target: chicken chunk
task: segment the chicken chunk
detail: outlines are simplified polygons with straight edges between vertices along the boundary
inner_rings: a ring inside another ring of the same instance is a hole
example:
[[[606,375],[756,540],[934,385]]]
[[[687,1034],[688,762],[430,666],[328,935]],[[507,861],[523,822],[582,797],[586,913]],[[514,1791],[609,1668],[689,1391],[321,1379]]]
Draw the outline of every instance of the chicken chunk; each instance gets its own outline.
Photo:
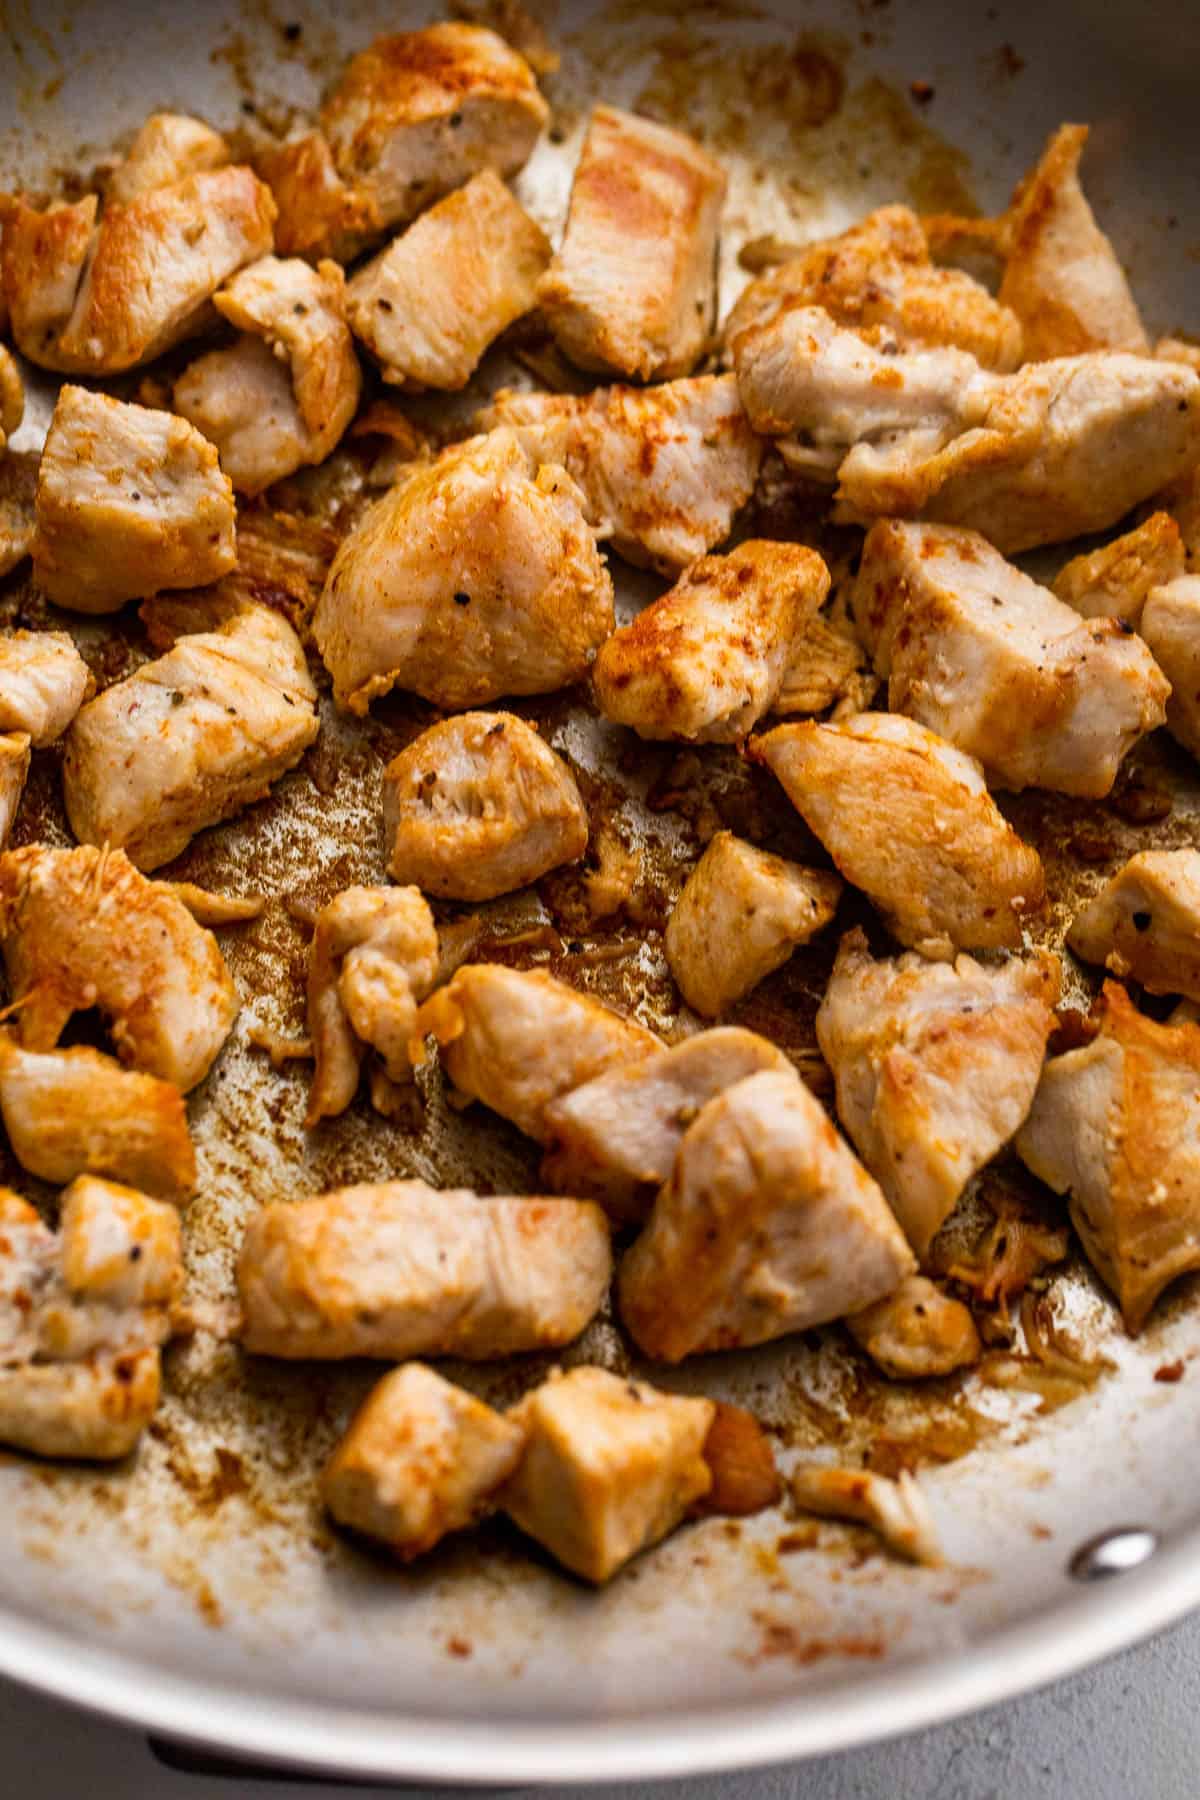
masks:
[[[165,655],[145,664],[83,707],[69,729],[63,773],[64,801],[72,828],[80,842],[122,847],[136,866],[149,871],[177,856],[198,831],[232,816],[267,793],[274,782],[295,765],[317,735],[316,696],[300,641],[288,622],[266,605],[247,604],[214,621],[215,629],[185,632]]]
[[[549,1133],[547,1110],[552,1102],[616,1065],[628,1067],[663,1048],[658,1037],[590,997],[541,971],[520,971],[494,964],[467,964],[430,998],[418,1016],[417,1031],[436,1035],[447,1075],[460,1092],[482,1102],[542,1144]]]
[[[538,303],[562,351],[581,367],[628,378],[663,379],[688,375],[705,349],[715,323],[715,281],[718,232],[727,183],[722,167],[685,134],[603,104],[593,108],[574,179],[564,237],[553,265],[539,283]]]
[[[1103,965],[1121,979],[1133,978],[1151,993],[1183,995],[1200,1003],[1200,850],[1186,849],[1142,852],[1132,857],[1077,914],[1067,934],[1067,944],[1083,961]]]
[[[1145,601],[1152,588],[1168,583],[1185,572],[1185,552],[1179,527],[1168,512],[1159,510],[1138,527],[1097,550],[1074,557],[1061,569],[1052,586],[1056,596],[1086,618],[1118,616],[1137,630]]]
[[[818,1043],[835,1076],[838,1116],[864,1162],[882,1188],[918,1256],[923,1257],[971,1178],[1009,1141],[1027,1116],[1036,1090],[1060,992],[1061,972],[1057,957],[1044,951],[988,968],[963,955],[953,963],[931,963],[911,954],[895,959],[873,959],[861,930],[845,936],[816,1023]]]
[[[82,1174],[106,1176],[162,1198],[181,1202],[196,1186],[196,1161],[182,1095],[174,1084],[123,1068],[110,1057],[86,1047],[37,1053],[23,1049],[8,1032],[0,1032],[0,1111],[11,1148],[23,1168],[40,1179],[62,1185]]]
[[[243,1343],[249,1352],[291,1359],[407,1358],[452,1355],[478,1361],[565,1344],[577,1337],[600,1308],[612,1273],[608,1223],[599,1208],[587,1202],[525,1198],[482,1199],[467,1190],[436,1191],[417,1180],[345,1188],[317,1198],[265,1207],[248,1225],[236,1275],[244,1316]]]
[[[642,738],[732,742],[743,739],[773,705],[800,634],[825,601],[831,579],[819,554],[799,545],[752,539],[724,556],[704,557],[687,568],[674,587],[606,641],[592,671],[596,695],[604,715],[634,729]]]
[[[236,565],[235,516],[232,486],[220,468],[216,450],[191,425],[171,414],[130,404],[68,384],[60,390],[40,466],[33,557],[35,579],[51,599],[70,610],[87,613],[111,613],[133,598],[148,597],[163,589],[192,587],[214,582]]]
[[[935,1567],[943,1562],[935,1527],[925,1499],[914,1477],[904,1470],[896,1481],[862,1469],[809,1464],[795,1471],[790,1482],[792,1497],[801,1510],[821,1516],[855,1521],[872,1527],[890,1547],[912,1562]]]
[[[585,495],[589,519],[627,561],[673,576],[729,537],[736,512],[752,495],[764,451],[740,406],[732,375],[689,378],[645,390],[618,386],[582,396],[501,392],[481,423],[511,426],[534,457],[562,464]]]
[[[232,347],[210,351],[188,367],[174,385],[175,409],[217,446],[224,471],[238,490],[254,495],[306,465],[320,464],[331,453],[353,418],[361,392],[361,373],[345,317],[344,277],[338,264],[323,260],[315,270],[298,258],[283,260],[270,256],[241,271],[213,297],[217,310],[243,334]]]
[[[456,390],[465,386],[488,348],[501,333],[535,306],[538,279],[550,262],[550,244],[541,228],[527,215],[495,173],[487,169],[430,210],[352,278],[347,291],[347,317],[354,332],[380,364],[384,380],[394,385]]]
[[[18,812],[30,764],[30,738],[26,732],[0,733],[0,852],[6,845]]]
[[[1167,730],[1193,755],[1200,757],[1200,575],[1188,574],[1150,591],[1141,618],[1142,634],[1163,675],[1171,685],[1166,705]]]
[[[32,453],[15,453],[11,450],[0,459],[0,580],[11,573],[32,551],[35,533],[35,500],[40,456]]]
[[[115,374],[148,362],[213,322],[212,296],[227,277],[271,251],[275,207],[269,190],[248,167],[228,165],[141,193],[126,204],[109,204],[97,225],[95,197],[40,213],[18,200],[7,215],[0,253],[0,281],[10,309],[15,344],[31,361],[50,369],[95,376]]]
[[[620,1267],[618,1289],[621,1316],[639,1348],[650,1357],[675,1363],[690,1355],[758,1344],[856,1312],[894,1290],[916,1264],[880,1190],[840,1138],[820,1105],[794,1073],[765,1072],[749,1076],[708,1101],[683,1137],[670,1178],[655,1201],[648,1223]]]
[[[83,847],[65,851],[36,845],[0,855],[0,936],[20,1041],[28,1051],[52,1051],[73,1014],[95,1007],[107,1018],[121,1061],[188,1091],[206,1075],[230,1031],[237,1011],[236,991],[214,936],[196,923],[183,903],[161,885],[147,881],[120,852]]]
[[[1044,896],[1044,877],[1039,854],[1018,837],[990,798],[978,763],[915,722],[893,715],[866,713],[838,725],[805,722],[781,726],[751,743],[751,755],[770,767],[845,879],[868,894],[899,941],[929,956],[949,957],[955,949],[1000,949],[1020,946],[1022,916],[1039,908]]]
[[[500,1494],[500,1502],[516,1524],[572,1572],[598,1585],[608,1580],[634,1555],[665,1537],[709,1491],[713,1481],[702,1450],[716,1410],[712,1401],[660,1392],[645,1382],[623,1378],[595,1366],[558,1371],[524,1398],[508,1415],[527,1435],[527,1446],[514,1474]]]
[[[564,470],[531,458],[511,431],[501,430],[452,448],[396,485],[346,538],[335,558],[313,620],[316,643],[332,676],[338,703],[364,715],[373,699],[399,685],[448,710],[481,705],[501,696],[550,692],[581,679],[613,624],[612,584],[580,508],[580,496]]]
[[[919,218],[907,206],[890,205],[872,213],[835,238],[815,242],[751,283],[734,307],[725,326],[726,343],[751,326],[766,322],[784,303],[823,307],[837,323],[856,329],[883,327],[904,347],[956,347],[972,354],[983,367],[1008,372],[1021,361],[1021,326],[1013,311],[995,300],[982,284],[958,270],[934,266]]]
[[[328,140],[321,131],[309,131],[283,144],[263,150],[255,159],[256,172],[271,190],[278,213],[274,233],[274,248],[282,257],[301,256],[313,261],[326,257],[347,264],[382,233],[385,227],[374,198],[339,175]]]
[[[983,1350],[969,1307],[941,1291],[932,1281],[922,1275],[911,1275],[893,1293],[845,1321],[854,1340],[886,1375],[899,1381],[947,1376],[978,1361]]]
[[[94,692],[94,679],[71,638],[66,632],[14,630],[0,634],[0,731],[27,733],[34,747],[44,747],[62,736],[85,700]]]
[[[1160,1024],[1139,1013],[1121,986],[1108,981],[1092,1012],[1100,1031],[1090,1043],[1050,1060],[1015,1148],[1030,1170],[1057,1193],[1068,1195],[1070,1215],[1092,1265],[1116,1297],[1129,1332],[1140,1332],[1160,1294],[1181,1274],[1200,1267],[1200,1027],[1189,1023]]]
[[[190,176],[224,167],[233,160],[225,139],[201,120],[182,114],[158,112],[150,115],[137,133],[128,152],[109,177],[106,188],[107,203],[127,205],[141,195],[181,182]]]
[[[393,889],[356,886],[346,889],[318,912],[308,962],[308,1025],[315,1065],[306,1123],[311,1127],[323,1118],[338,1115],[352,1103],[358,1088],[362,1058],[369,1047],[380,1053],[389,1079],[399,1083],[411,1079],[410,1043],[414,1035],[418,1005],[432,989],[438,971],[439,951],[436,927],[427,903],[415,886]]]
[[[6,347],[0,343],[0,456],[5,452],[9,438],[15,433],[23,418],[25,402],[24,388],[16,362]]]
[[[583,801],[569,768],[528,724],[509,713],[469,713],[444,721],[426,730],[390,763],[384,773],[384,815],[391,876],[443,898],[483,902],[527,885],[557,866],[579,860],[588,845],[588,823]]]
[[[777,715],[820,714],[832,708],[832,718],[850,717],[869,708],[880,685],[870,666],[870,659],[847,618],[817,614],[805,625],[794,642],[791,657],[772,709]]]
[[[806,868],[765,851],[723,830],[716,833],[690,874],[666,925],[664,948],[673,977],[689,1007],[710,1019],[725,1012],[829,923],[835,912],[844,886],[838,876],[828,871]]]
[[[525,1432],[512,1416],[503,1415],[423,1364],[412,1362],[390,1372],[370,1391],[322,1474],[320,1495],[337,1522],[378,1540],[405,1562],[425,1553],[448,1534],[476,1523],[492,1509],[496,1492],[517,1467],[525,1445]]]
[[[548,1140],[540,1178],[555,1191],[596,1198],[614,1220],[645,1222],[656,1192],[668,1178],[687,1127],[711,1098],[750,1075],[764,1071],[789,1072],[793,1067],[783,1052],[764,1038],[735,1026],[705,1031],[630,1064],[617,1064],[565,1093],[544,1109]]]
[[[1032,785],[1083,797],[1101,798],[1111,790],[1123,757],[1144,734],[1163,723],[1168,685],[1143,642],[1120,620],[1108,617],[1082,621],[1074,610],[1004,559],[979,533],[952,527],[879,520],[867,536],[852,602],[858,627],[873,655],[877,674],[888,679],[889,708],[915,719],[982,763],[992,784],[1016,790]]]

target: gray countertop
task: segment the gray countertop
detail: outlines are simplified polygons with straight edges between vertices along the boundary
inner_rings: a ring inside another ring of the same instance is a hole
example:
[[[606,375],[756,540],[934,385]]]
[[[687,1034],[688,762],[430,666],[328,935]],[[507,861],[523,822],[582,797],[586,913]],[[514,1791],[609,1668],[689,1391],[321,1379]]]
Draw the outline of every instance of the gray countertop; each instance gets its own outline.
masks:
[[[1058,1686],[993,1711],[894,1742],[804,1764],[662,1786],[631,1784],[563,1791],[603,1800],[648,1800],[685,1794],[691,1800],[885,1800],[989,1800],[1004,1793],[1020,1800],[1049,1800],[1086,1792],[1089,1800],[1195,1800],[1200,1711],[1200,1620],[1200,1615],[1140,1648]],[[289,1786],[174,1772],[154,1760],[141,1734],[97,1721],[0,1683],[0,1790],[7,1800],[231,1800],[289,1794]],[[293,1790],[314,1800],[352,1792],[369,1798],[385,1790],[348,1790],[322,1784]]]

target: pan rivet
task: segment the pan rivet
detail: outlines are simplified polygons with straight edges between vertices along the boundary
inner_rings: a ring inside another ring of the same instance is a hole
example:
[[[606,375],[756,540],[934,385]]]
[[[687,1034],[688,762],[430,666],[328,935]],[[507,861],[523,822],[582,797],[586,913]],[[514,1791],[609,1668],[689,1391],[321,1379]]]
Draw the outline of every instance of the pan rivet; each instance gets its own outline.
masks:
[[[1148,1560],[1157,1548],[1158,1540],[1155,1532],[1141,1527],[1120,1527],[1099,1534],[1079,1547],[1069,1562],[1069,1574],[1078,1581],[1103,1580],[1132,1570]]]

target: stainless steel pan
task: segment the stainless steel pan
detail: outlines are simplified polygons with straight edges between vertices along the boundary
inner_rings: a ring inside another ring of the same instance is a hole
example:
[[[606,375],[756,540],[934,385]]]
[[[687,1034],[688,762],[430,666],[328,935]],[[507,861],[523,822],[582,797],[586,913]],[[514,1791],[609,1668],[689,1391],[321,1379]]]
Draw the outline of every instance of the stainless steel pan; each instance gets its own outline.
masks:
[[[1200,1375],[1200,1294],[1186,1284],[1136,1345],[1124,1339],[1087,1274],[1074,1266],[1056,1282],[1056,1303],[1113,1370],[1073,1403],[1050,1411],[1035,1394],[968,1383],[915,1400],[871,1380],[836,1335],[686,1367],[668,1380],[750,1403],[776,1431],[782,1461],[818,1443],[919,1461],[950,1559],[940,1572],[900,1567],[854,1531],[767,1516],[736,1527],[715,1519],[688,1528],[601,1593],[582,1592],[498,1525],[403,1574],[333,1539],[314,1500],[314,1474],[372,1371],[255,1366],[205,1339],[173,1352],[162,1419],[132,1466],[99,1474],[0,1460],[0,1671],[98,1710],[205,1744],[354,1774],[493,1781],[676,1774],[830,1750],[997,1700],[1117,1649],[1200,1601],[1200,1444],[1193,1389]],[[731,292],[739,243],[763,231],[807,237],[893,197],[922,207],[996,206],[1060,119],[1094,122],[1087,186],[1125,258],[1153,328],[1200,327],[1194,8],[1088,7],[1065,0],[969,8],[859,0],[810,6],[564,1],[543,16],[564,63],[550,85],[557,128],[522,179],[524,198],[553,227],[561,217],[586,101],[611,97],[705,131],[733,171],[723,279]],[[204,1177],[188,1223],[196,1291],[224,1294],[242,1221],[258,1203],[346,1179],[400,1171],[500,1188],[531,1176],[526,1146],[478,1112],[454,1113],[434,1085],[420,1119],[385,1123],[359,1113],[305,1139],[301,1074],[276,1072],[247,1045],[251,1020],[283,1030],[298,1023],[303,935],[283,903],[382,875],[378,796],[381,766],[421,719],[399,702],[363,728],[329,722],[319,746],[270,803],[191,849],[178,873],[274,896],[264,921],[227,939],[248,1002],[234,1040],[194,1108]],[[192,108],[223,126],[284,127],[357,44],[428,15],[409,5],[209,4],[0,0],[0,180],[53,190],[65,171],[86,171],[156,106]],[[570,882],[544,886],[540,902],[496,908],[485,929],[498,953],[559,968],[669,1027],[671,999],[653,926],[694,845],[695,807],[766,809],[767,828],[804,847],[766,793],[717,756],[700,772],[656,750],[630,775],[576,704],[529,706],[586,774],[595,816],[617,813],[642,855],[640,919],[584,931]],[[1198,794],[1184,758],[1153,744],[1142,760],[1175,797],[1168,817],[1137,827],[1113,809],[1022,800],[1012,811],[1047,856],[1059,923],[1080,880],[1080,834],[1088,834],[1091,883],[1136,845],[1192,841]],[[804,1055],[829,951],[816,949],[768,987],[746,1014]],[[1123,1523],[1157,1532],[1158,1554],[1122,1580],[1080,1589],[1068,1569],[1082,1541]],[[18,834],[65,840],[52,759],[42,758]],[[319,512],[352,497],[362,464],[343,458],[340,490],[311,483],[302,500]],[[500,1397],[520,1391],[541,1365],[465,1375]],[[594,1328],[579,1353],[620,1365],[627,1351],[610,1323]],[[45,617],[40,601],[18,582],[2,592],[4,616]],[[105,666],[142,653],[132,624]],[[660,803],[691,784],[691,819]],[[35,399],[25,440],[34,444],[46,410]],[[623,576],[626,603],[652,590]],[[1181,1362],[1182,1382],[1154,1380]]]

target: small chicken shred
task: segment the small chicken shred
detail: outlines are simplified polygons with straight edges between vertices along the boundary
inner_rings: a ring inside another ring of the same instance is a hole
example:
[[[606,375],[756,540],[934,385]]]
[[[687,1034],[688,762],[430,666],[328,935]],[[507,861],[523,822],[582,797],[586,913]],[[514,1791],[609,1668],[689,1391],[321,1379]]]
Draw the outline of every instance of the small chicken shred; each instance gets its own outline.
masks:
[[[895,1481],[866,1470],[811,1464],[794,1471],[789,1484],[793,1499],[802,1510],[823,1517],[851,1520],[872,1527],[888,1546],[912,1562],[938,1568],[944,1562],[936,1529],[925,1498],[913,1475],[903,1470]]]
[[[808,620],[793,643],[792,653],[772,709],[777,715],[820,714],[830,710],[833,720],[851,717],[870,708],[880,684],[870,665],[870,659],[849,620],[837,614],[818,613]]]
[[[18,367],[10,352],[4,345],[0,344],[0,457],[6,451],[8,442],[20,425],[24,415],[25,403],[24,388]]]
[[[1185,572],[1185,550],[1178,525],[1167,511],[1155,511],[1144,523],[1094,551],[1074,557],[1060,570],[1051,587],[1055,595],[1086,618],[1118,616],[1137,630],[1147,595],[1155,587],[1167,584]]]
[[[0,580],[11,573],[32,551],[35,534],[35,501],[40,457],[31,453],[16,453],[11,451],[0,457]]]
[[[877,1366],[894,1381],[944,1377],[978,1362],[983,1348],[969,1308],[945,1293],[924,1275],[911,1275],[893,1293],[846,1320],[849,1333]]]
[[[1102,965],[1122,980],[1132,978],[1152,993],[1180,995],[1200,1003],[1200,850],[1186,849],[1141,852],[1133,856],[1077,914],[1067,933],[1067,944],[1083,961]]]
[[[200,120],[185,114],[159,112],[149,115],[134,138],[129,150],[108,178],[104,195],[109,204],[126,205],[144,194],[179,183],[191,176],[221,168],[233,161],[225,138]]]

